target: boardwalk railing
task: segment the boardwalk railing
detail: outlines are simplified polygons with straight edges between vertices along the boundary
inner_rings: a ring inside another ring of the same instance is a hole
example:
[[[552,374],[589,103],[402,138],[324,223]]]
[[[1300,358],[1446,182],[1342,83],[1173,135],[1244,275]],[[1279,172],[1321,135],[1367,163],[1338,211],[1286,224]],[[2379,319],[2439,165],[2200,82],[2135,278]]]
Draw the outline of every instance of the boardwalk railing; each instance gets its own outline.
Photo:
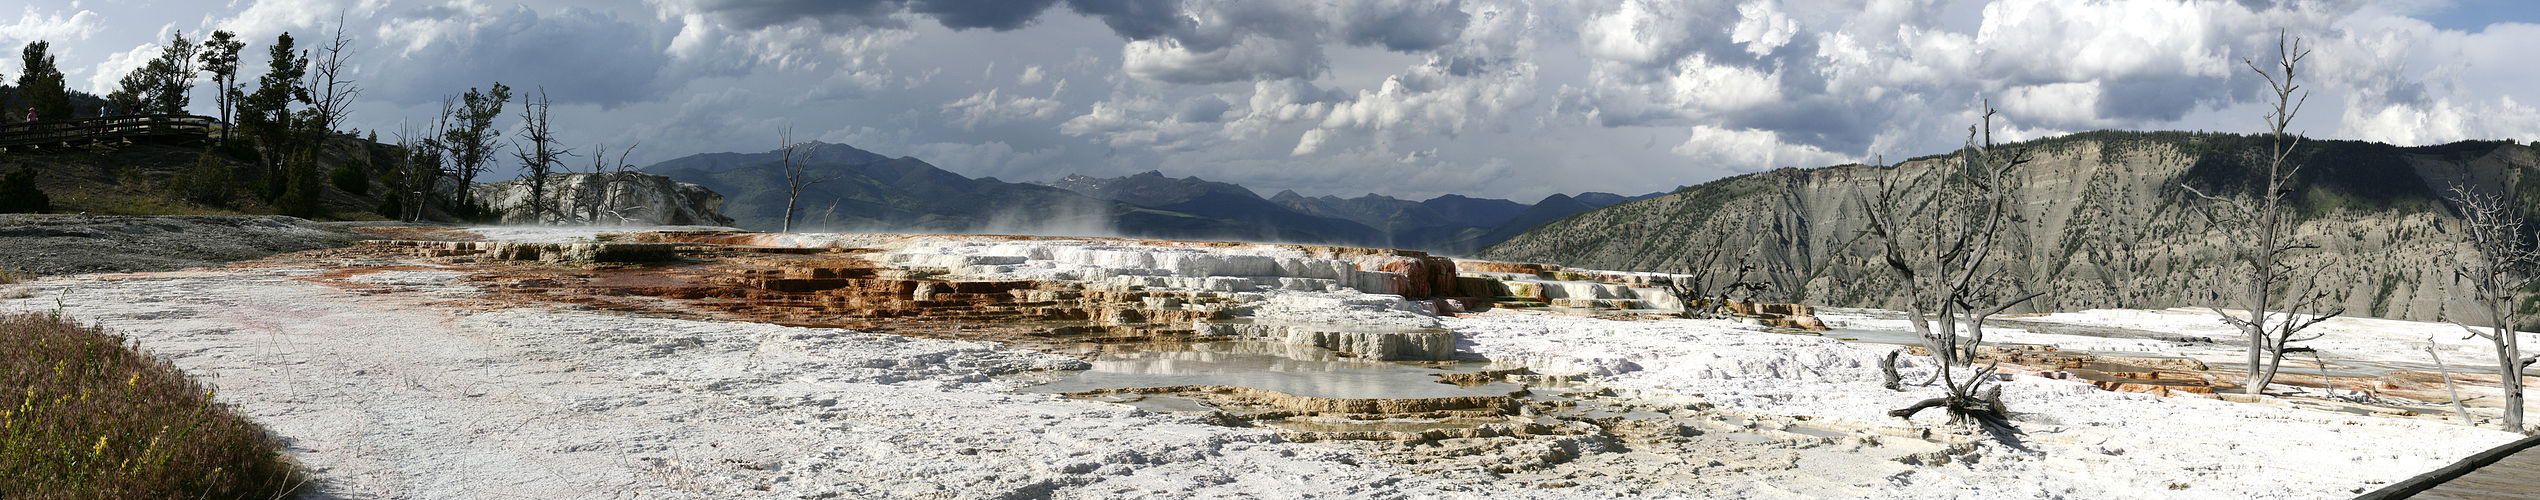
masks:
[[[46,146],[64,143],[78,145],[111,139],[198,140],[207,138],[215,121],[209,117],[194,115],[128,115],[122,116],[66,120],[41,120],[33,122],[0,123],[0,148],[23,146]]]
[[[2474,454],[2456,463],[2394,483],[2359,496],[2357,500],[2391,500],[2411,498],[2429,491],[2457,486],[2463,491],[2434,495],[2442,497],[2459,497],[2530,498],[2526,495],[2540,491],[2540,476],[2530,475],[2528,466],[2512,471],[2500,471],[2500,477],[2477,481],[2473,484],[2451,484],[2484,468],[2490,467],[2540,445],[2540,435],[2535,435]],[[2500,485],[2493,480],[2505,480],[2516,484]]]

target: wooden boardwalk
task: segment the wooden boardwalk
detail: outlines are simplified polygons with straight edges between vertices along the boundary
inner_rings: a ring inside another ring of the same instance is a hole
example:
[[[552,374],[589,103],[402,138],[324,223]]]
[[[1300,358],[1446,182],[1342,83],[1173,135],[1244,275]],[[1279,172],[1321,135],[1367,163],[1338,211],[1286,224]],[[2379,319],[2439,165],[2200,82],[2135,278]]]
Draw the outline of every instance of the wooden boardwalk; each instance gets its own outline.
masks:
[[[2457,463],[2373,491],[2357,498],[2374,500],[2406,498],[2431,499],[2472,499],[2479,500],[2540,498],[2540,436],[2532,436],[2473,455]]]
[[[129,115],[111,117],[68,120],[47,120],[19,123],[0,123],[0,150],[15,147],[29,147],[36,148],[78,146],[106,140],[206,140],[215,120],[209,117],[190,115]]]

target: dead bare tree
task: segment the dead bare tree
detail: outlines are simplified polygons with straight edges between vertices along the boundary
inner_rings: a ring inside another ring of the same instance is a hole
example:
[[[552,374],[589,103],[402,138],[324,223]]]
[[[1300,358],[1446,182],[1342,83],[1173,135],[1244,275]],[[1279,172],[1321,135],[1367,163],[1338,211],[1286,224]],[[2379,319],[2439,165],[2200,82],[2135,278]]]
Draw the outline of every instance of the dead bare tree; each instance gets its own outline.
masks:
[[[2441,358],[2439,354],[2439,345],[2434,337],[2429,335],[2425,349],[2438,368],[2439,372],[2443,379],[2451,403],[2457,415],[2465,426],[2474,426],[2475,422],[2471,417],[2461,399],[2452,375],[2446,363]]]
[[[1732,210],[1717,215],[1705,223],[1689,243],[1684,263],[1679,276],[1668,278],[1664,283],[1667,290],[1683,307],[1682,315],[1689,318],[1720,318],[1722,309],[1731,301],[1750,298],[1770,287],[1770,282],[1753,279],[1758,268],[1750,262],[1754,257],[1755,229],[1753,212],[1744,210]],[[1735,269],[1720,281],[1723,269]]]
[[[445,160],[446,145],[442,140],[452,118],[458,112],[455,97],[445,97],[440,111],[424,130],[413,130],[407,125],[401,124],[398,134],[399,146],[406,154],[393,180],[400,198],[399,219],[409,222],[421,221],[428,212],[428,207],[436,201],[435,183],[449,173]]]
[[[2291,158],[2303,138],[2285,132],[2309,95],[2295,83],[2300,61],[2309,54],[2298,39],[2280,35],[2276,72],[2244,57],[2244,64],[2268,81],[2274,96],[2273,109],[2265,118],[2273,144],[2259,160],[2268,168],[2261,192],[2217,197],[2183,184],[2188,191],[2206,202],[2197,207],[2209,223],[2226,232],[2235,260],[2241,265],[2243,285],[2239,299],[2244,314],[2235,315],[2211,303],[2207,308],[2244,333],[2248,340],[2244,393],[2260,395],[2278,373],[2285,353],[2306,351],[2293,343],[2317,339],[2319,335],[2301,336],[2302,330],[2342,314],[2344,307],[2327,304],[2328,293],[2316,291],[2316,274],[2301,274],[2286,261],[2292,251],[2319,248],[2315,245],[2296,241],[2297,220],[2288,201],[2301,166]]]
[[[780,232],[790,232],[800,194],[808,186],[835,180],[835,177],[814,177],[807,170],[807,165],[798,161],[797,155],[802,154],[802,144],[792,141],[791,125],[781,128],[780,137],[784,171],[787,181],[787,200]]]
[[[318,47],[312,60],[306,88],[312,91],[310,110],[316,118],[309,124],[315,134],[332,133],[342,123],[349,111],[350,105],[362,90],[347,74],[347,65],[354,49],[352,41],[344,32],[343,14],[339,12],[339,17],[330,41]]]
[[[2012,218],[2013,192],[2018,186],[2014,171],[2032,160],[2029,149],[1996,147],[1989,131],[1994,113],[1987,102],[1981,123],[1970,127],[1967,143],[1957,156],[1920,171],[1882,165],[1875,167],[1886,171],[1873,193],[1859,201],[1867,220],[1864,236],[1880,243],[1880,257],[1897,279],[1911,323],[1934,359],[1947,393],[1889,413],[1905,419],[1933,406],[1946,409],[1953,424],[1979,423],[2000,435],[2012,432],[1996,386],[1987,390],[1987,382],[1993,380],[1998,360],[1979,368],[1974,365],[1984,336],[1984,319],[2041,296],[1996,259],[2008,253],[2000,237]]]
[[[2522,379],[2535,358],[2523,356],[2519,348],[2520,306],[2529,301],[2529,287],[2540,279],[2540,248],[2534,248],[2533,234],[2524,227],[2524,214],[2502,194],[2481,192],[2465,184],[2454,184],[2447,197],[2462,212],[2467,240],[2455,272],[2455,281],[2466,281],[2471,295],[2471,313],[2464,316],[2445,311],[2442,318],[2463,328],[2471,337],[2488,339],[2495,349],[2504,396],[2504,428],[2516,432],[2532,432],[2523,424],[2524,394]]]
[[[604,144],[595,145],[592,154],[593,163],[591,173],[596,182],[583,182],[587,189],[597,189],[598,193],[586,193],[585,199],[589,201],[585,224],[598,225],[604,213],[618,218],[621,223],[628,219],[615,205],[617,185],[628,180],[621,174],[626,170],[631,169],[632,165],[626,163],[626,159],[640,143],[623,148],[615,162],[609,162],[605,153],[609,148]]]
[[[549,197],[549,175],[562,164],[561,158],[576,155],[571,149],[557,149],[548,114],[552,104],[541,85],[534,101],[524,95],[521,110],[523,123],[520,135],[515,138],[513,148],[514,156],[522,162],[524,176],[530,187],[530,194],[527,206],[533,224],[543,225],[550,221],[550,214],[563,218]]]

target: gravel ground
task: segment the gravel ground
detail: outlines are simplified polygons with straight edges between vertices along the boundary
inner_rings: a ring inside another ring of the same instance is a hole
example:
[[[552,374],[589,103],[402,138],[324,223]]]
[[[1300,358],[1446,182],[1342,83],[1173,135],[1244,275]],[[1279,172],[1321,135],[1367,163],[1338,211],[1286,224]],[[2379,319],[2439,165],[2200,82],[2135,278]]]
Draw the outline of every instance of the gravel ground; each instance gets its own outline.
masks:
[[[116,216],[0,214],[0,271],[39,275],[166,271],[209,266],[291,252],[342,246],[369,237],[337,229],[341,224],[322,224],[288,216]]]

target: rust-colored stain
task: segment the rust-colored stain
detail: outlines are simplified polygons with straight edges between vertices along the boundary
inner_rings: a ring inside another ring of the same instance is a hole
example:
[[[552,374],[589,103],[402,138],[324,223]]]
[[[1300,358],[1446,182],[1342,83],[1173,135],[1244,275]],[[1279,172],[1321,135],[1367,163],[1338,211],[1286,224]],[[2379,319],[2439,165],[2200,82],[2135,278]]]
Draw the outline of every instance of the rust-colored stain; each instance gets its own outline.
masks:
[[[1017,280],[951,280],[880,266],[866,258],[874,249],[749,246],[769,242],[756,233],[633,233],[628,241],[695,243],[678,249],[681,261],[657,265],[540,263],[483,259],[392,245],[368,245],[288,254],[240,266],[316,265],[323,271],[296,279],[368,294],[396,292],[398,287],[353,281],[361,275],[393,271],[455,271],[467,274],[459,280],[484,290],[482,298],[450,299],[437,304],[464,309],[491,309],[525,303],[571,304],[602,310],[681,318],[738,321],[1003,342],[1032,348],[1093,342],[1189,341],[1195,337],[1194,323],[1228,318],[1219,306],[1231,300],[1197,292],[1089,287],[1085,283]],[[2237,393],[2239,374],[2186,359],[2112,357],[2062,351],[2043,346],[2010,345],[1980,348],[1979,363],[1999,361],[2004,372],[2083,381],[2104,390],[2162,395]],[[2446,401],[2441,374],[2397,369],[2382,377],[2320,377],[2288,365],[2275,382],[2314,388],[2328,383],[2342,389],[2431,402]],[[2488,387],[2499,385],[2493,374],[2461,372],[2451,376],[2456,383]],[[1452,276],[1452,260],[1440,268],[1416,269],[1425,259],[1398,271],[1411,276]],[[1807,314],[1803,306],[1766,306],[1752,313]],[[1155,308],[1149,299],[1169,299],[1198,307]],[[419,260],[425,264],[378,265],[381,261]],[[921,236],[880,236],[881,242]],[[1919,346],[1906,348],[1915,355],[1926,355]]]
[[[602,310],[697,319],[731,320],[1032,344],[1183,339],[1193,335],[1193,322],[1221,318],[1225,313],[1204,310],[1147,308],[1148,297],[1168,297],[1188,303],[1210,302],[1189,292],[1087,288],[1083,284],[1017,280],[943,280],[880,267],[864,257],[871,249],[720,246],[709,244],[680,250],[683,262],[660,265],[530,263],[479,259],[388,245],[373,245],[313,254],[348,260],[365,251],[370,258],[421,258],[445,265],[331,269],[302,279],[372,294],[387,288],[348,280],[362,274],[392,270],[460,270],[469,274],[458,280],[484,290],[479,306],[533,302],[577,305]]]

